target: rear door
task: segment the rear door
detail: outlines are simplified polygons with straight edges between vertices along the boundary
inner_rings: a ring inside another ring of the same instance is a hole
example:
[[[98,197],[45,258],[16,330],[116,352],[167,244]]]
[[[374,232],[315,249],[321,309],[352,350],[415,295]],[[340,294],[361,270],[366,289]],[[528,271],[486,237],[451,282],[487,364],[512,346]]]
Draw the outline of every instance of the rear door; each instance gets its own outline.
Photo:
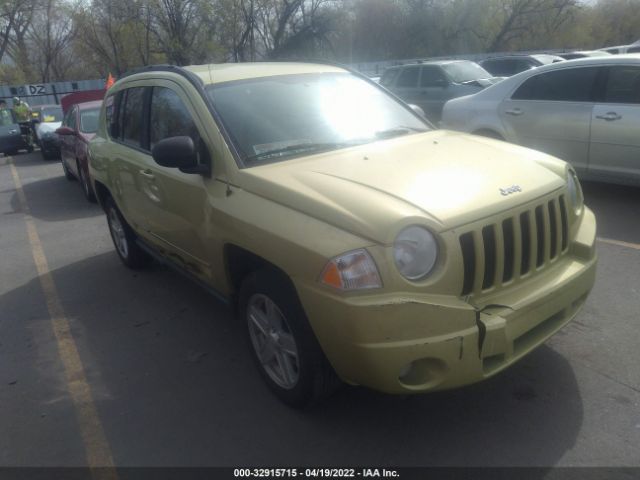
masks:
[[[420,95],[419,83],[420,67],[418,66],[409,66],[403,68],[396,79],[392,91],[408,104],[415,104],[424,109],[424,104]]]
[[[640,66],[634,65],[608,67],[606,82],[603,82],[603,92],[593,110],[591,126],[591,140],[589,166],[589,173],[598,176],[606,176],[640,182]]]
[[[440,121],[444,104],[450,99],[457,95],[453,88],[451,88],[451,82],[440,67],[433,65],[426,65],[421,68],[419,96],[416,102],[425,112],[428,118],[436,123]]]
[[[499,106],[499,114],[510,141],[548,153],[571,163],[578,172],[586,173],[588,165],[590,126],[598,75],[605,70],[601,67],[592,67],[588,66],[558,69],[529,77],[514,90],[510,97],[503,100]]]
[[[112,163],[117,186],[116,193],[118,206],[128,222],[138,234],[145,236],[147,229],[147,219],[149,214],[143,188],[147,185],[143,173],[151,162],[147,153],[142,147],[143,143],[144,119],[143,115],[145,103],[148,102],[149,88],[134,83],[131,87],[116,93],[114,116],[110,125],[110,134],[112,141]]]

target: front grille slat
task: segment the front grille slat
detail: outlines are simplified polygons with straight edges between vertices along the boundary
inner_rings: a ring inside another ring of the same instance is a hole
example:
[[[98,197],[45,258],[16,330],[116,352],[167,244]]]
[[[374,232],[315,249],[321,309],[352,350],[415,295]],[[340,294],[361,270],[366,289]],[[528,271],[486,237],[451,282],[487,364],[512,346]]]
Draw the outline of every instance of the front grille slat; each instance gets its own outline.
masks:
[[[473,281],[474,288],[474,292],[480,293],[482,288],[482,284],[484,277],[485,263],[484,246],[481,231],[475,230],[473,232],[475,263],[474,282]]]
[[[552,224],[555,225],[554,231],[556,235],[551,239],[554,243],[552,246],[552,258],[556,258],[563,251],[562,244],[562,237],[563,233],[559,202],[556,198],[550,202],[550,212]]]
[[[543,261],[542,265],[546,265],[550,262],[551,254],[551,240],[552,236],[551,231],[551,225],[549,213],[549,210],[546,204],[539,207],[542,213],[544,234],[543,237]]]
[[[519,279],[521,275],[521,268],[523,249],[522,231],[521,230],[520,215],[513,216],[513,229],[514,241],[513,254],[514,276],[515,280]]]
[[[561,251],[563,252],[567,249],[569,236],[568,231],[568,225],[566,204],[564,194],[559,197],[560,210],[560,214],[562,227],[562,247]]]
[[[463,296],[481,294],[510,283],[544,268],[567,251],[569,240],[568,218],[564,194],[542,202],[516,214],[475,228],[460,235],[459,240],[462,253],[464,279],[461,292]]]

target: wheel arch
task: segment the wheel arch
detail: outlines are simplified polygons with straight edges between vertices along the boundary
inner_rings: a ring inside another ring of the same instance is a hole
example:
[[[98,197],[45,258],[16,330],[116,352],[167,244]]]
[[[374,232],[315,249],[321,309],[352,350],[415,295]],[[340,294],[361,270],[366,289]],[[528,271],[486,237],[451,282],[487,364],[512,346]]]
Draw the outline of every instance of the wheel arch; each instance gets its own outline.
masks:
[[[101,207],[105,210],[105,203],[108,198],[112,196],[109,190],[101,181],[95,180],[94,183],[94,189],[96,197]]]

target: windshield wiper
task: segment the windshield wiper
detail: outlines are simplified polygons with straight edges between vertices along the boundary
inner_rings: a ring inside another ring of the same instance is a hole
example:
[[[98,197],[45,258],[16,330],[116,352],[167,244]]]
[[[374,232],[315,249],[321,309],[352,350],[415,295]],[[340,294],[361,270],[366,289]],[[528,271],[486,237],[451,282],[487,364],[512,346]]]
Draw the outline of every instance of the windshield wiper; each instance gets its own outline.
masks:
[[[375,133],[376,138],[391,138],[399,136],[405,135],[411,132],[426,132],[429,130],[425,129],[407,126],[399,126],[376,132]]]
[[[262,159],[267,159],[272,157],[283,156],[290,154],[309,152],[315,152],[349,147],[357,145],[357,143],[335,142],[326,142],[322,143],[303,143],[275,149],[251,155],[244,158],[244,161],[250,161]]]

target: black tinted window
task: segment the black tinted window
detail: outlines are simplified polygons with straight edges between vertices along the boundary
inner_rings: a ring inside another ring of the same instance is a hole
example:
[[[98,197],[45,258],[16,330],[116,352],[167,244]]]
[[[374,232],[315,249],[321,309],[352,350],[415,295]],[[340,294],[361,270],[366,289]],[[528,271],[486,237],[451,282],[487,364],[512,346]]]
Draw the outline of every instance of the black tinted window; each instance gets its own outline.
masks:
[[[430,66],[422,67],[422,71],[420,83],[421,87],[426,87],[443,86],[448,83],[443,73],[440,68]]]
[[[183,102],[173,90],[161,87],[154,87],[152,92],[150,116],[150,145],[151,147],[161,140],[165,138],[177,136],[189,136],[193,139],[195,144],[198,145],[199,135],[196,127],[190,114]]]
[[[389,86],[395,79],[400,71],[399,69],[393,69],[389,70],[386,70],[382,76],[380,80],[380,84],[384,86]]]
[[[545,73],[531,77],[524,82],[515,92],[512,97],[513,99],[524,100],[534,100],[557,101],[580,102],[592,101],[593,88],[598,68],[571,68]]]
[[[144,88],[140,87],[132,88],[126,90],[126,96],[124,101],[124,105],[122,109],[122,140],[126,143],[135,146],[141,146],[142,120],[142,116],[144,101]]]
[[[399,87],[417,87],[419,74],[419,67],[412,67],[408,68],[404,68],[398,79],[396,86]]]
[[[508,62],[503,60],[486,60],[481,63],[482,67],[493,75],[497,76],[506,75],[510,75],[510,70]]]
[[[640,103],[640,67],[626,66],[610,67],[604,101],[611,103]]]

